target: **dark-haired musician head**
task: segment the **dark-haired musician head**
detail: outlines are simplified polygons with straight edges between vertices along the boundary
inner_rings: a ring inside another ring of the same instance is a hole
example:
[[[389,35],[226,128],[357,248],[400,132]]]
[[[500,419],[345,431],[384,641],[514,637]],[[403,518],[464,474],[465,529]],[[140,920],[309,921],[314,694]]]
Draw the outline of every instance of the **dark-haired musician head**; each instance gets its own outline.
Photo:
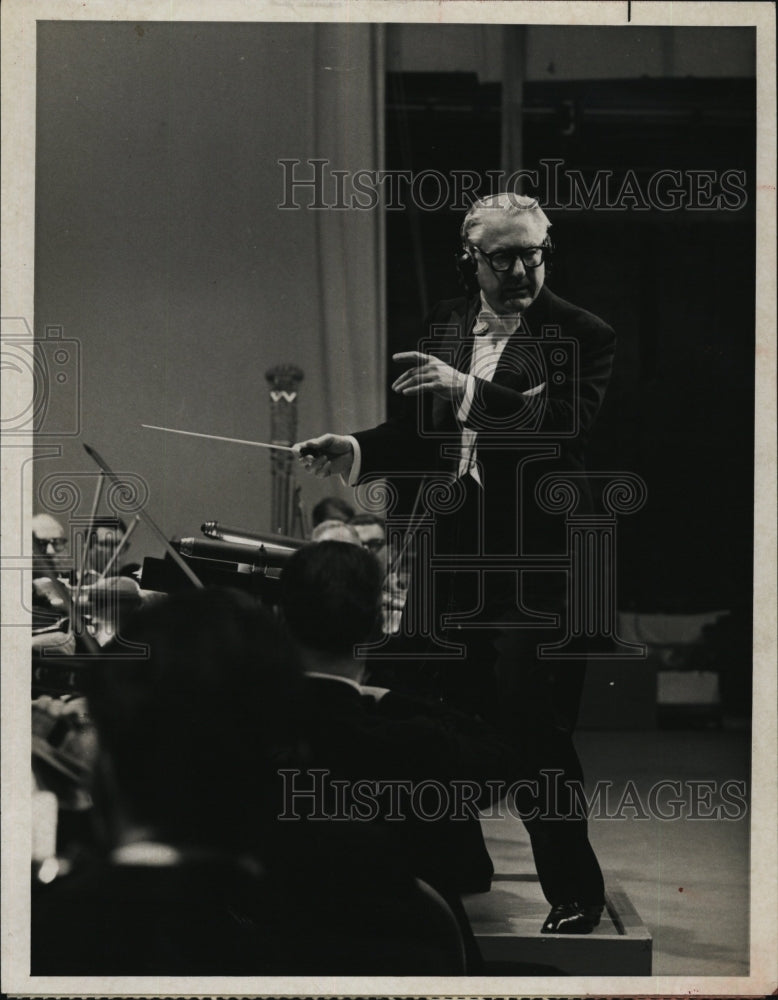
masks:
[[[380,626],[382,609],[382,589],[383,575],[376,559],[361,546],[335,541],[325,541],[300,548],[286,563],[281,579],[280,607],[291,638],[299,649],[302,662],[307,671],[343,675],[357,679],[361,677],[362,665],[354,659],[354,647],[369,639]]]
[[[141,609],[122,629],[121,641],[106,647],[106,655],[93,671],[88,697],[100,744],[99,791],[117,846],[141,838],[182,847],[233,849],[256,847],[260,831],[276,807],[274,781],[276,752],[295,743],[295,658],[275,622],[254,601],[237,592],[213,589],[171,595]],[[127,644],[137,644],[138,656],[132,656]]]
[[[120,543],[127,532],[127,524],[122,518],[118,517],[95,518],[89,547],[87,567],[98,574],[102,573],[110,563]],[[114,561],[112,567],[113,575],[118,575],[119,568]],[[122,554],[126,553],[130,546],[129,542],[123,546]]]
[[[333,495],[323,498],[315,504],[312,510],[312,524],[314,528],[323,522],[329,520],[336,520],[347,522],[354,516],[354,509],[349,503],[340,497]]]

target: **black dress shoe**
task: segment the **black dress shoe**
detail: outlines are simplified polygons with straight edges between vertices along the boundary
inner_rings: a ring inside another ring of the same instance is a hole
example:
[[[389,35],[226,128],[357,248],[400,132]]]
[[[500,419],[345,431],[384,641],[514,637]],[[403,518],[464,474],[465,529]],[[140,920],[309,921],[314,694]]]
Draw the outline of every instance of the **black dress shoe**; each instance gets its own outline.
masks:
[[[585,905],[574,901],[553,906],[541,929],[542,934],[588,934],[599,924],[603,909],[603,905]]]

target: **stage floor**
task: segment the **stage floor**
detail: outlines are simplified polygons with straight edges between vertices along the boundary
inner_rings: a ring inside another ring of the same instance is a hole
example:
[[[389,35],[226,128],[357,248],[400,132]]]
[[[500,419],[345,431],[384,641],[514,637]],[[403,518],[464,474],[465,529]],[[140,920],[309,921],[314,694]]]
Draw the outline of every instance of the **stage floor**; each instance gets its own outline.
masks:
[[[609,782],[600,817],[590,819],[590,836],[604,871],[617,879],[653,938],[653,974],[661,976],[712,976],[747,975],[749,970],[749,813],[735,819],[660,819],[656,812],[670,813],[675,791],[664,787],[652,808],[649,791],[660,781],[681,782],[681,800],[685,817],[696,793],[698,797],[697,812],[703,816],[722,802],[717,789],[706,799],[706,786],[692,784],[700,782],[749,782],[751,733],[724,731],[579,732],[576,741],[584,765],[590,801],[597,781]],[[528,838],[519,819],[509,816],[483,820],[484,834],[498,874],[534,872]],[[744,812],[735,804],[727,807],[731,813]],[[647,818],[635,817],[642,807]]]

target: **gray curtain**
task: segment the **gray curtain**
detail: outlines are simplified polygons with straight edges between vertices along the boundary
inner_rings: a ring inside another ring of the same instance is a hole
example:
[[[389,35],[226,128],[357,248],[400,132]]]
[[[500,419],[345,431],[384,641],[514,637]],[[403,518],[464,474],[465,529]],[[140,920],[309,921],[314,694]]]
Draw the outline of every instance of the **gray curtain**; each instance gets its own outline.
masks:
[[[324,403],[328,427],[357,429],[374,423],[383,416],[385,349],[384,241],[381,211],[349,210],[316,212],[315,218],[321,324],[317,360],[327,394]],[[337,170],[380,169],[383,158],[383,27],[378,25],[323,24],[315,26],[315,58],[312,69],[314,149]]]
[[[279,209],[284,200],[282,158],[299,159],[299,176],[311,176],[310,159],[325,158],[329,172],[382,167],[383,89],[383,29],[369,24],[61,22],[39,22],[37,53],[36,238],[35,326],[38,337],[53,323],[81,346],[81,382],[78,400],[53,392],[47,419],[63,455],[37,462],[37,483],[56,473],[77,483],[78,505],[61,516],[88,514],[92,492],[83,475],[93,471],[80,443],[92,443],[114,467],[143,476],[149,492],[149,509],[168,533],[196,533],[206,517],[267,531],[270,515],[270,461],[266,451],[141,431],[140,424],[149,423],[255,440],[269,440],[270,412],[265,370],[283,362],[296,363],[306,372],[299,396],[299,436],[372,425],[383,416],[385,332],[383,238],[381,211]],[[300,478],[306,507],[339,485]],[[57,438],[57,428],[70,427],[72,406],[79,408],[80,434]],[[132,555],[160,549],[138,530]],[[33,506],[45,508],[48,497],[38,496]]]

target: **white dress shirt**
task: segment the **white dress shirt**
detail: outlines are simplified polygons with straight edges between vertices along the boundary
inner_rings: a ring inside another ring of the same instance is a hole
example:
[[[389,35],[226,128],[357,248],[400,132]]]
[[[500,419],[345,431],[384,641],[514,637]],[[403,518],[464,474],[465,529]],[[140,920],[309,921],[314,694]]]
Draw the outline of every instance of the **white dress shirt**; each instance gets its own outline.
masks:
[[[477,432],[465,426],[473,402],[477,379],[492,381],[501,357],[509,338],[521,328],[521,314],[501,315],[494,313],[481,291],[481,307],[473,327],[474,341],[469,371],[467,375],[464,396],[457,412],[457,419],[462,428],[461,447],[457,478],[470,474],[479,485],[483,486],[478,468],[476,447]],[[348,477],[343,477],[346,484],[352,486],[358,482],[361,466],[361,450],[356,439],[348,436],[353,448],[354,458]],[[523,392],[524,397],[535,395],[545,388],[544,382]]]
[[[465,426],[474,399],[476,378],[491,381],[497,369],[501,356],[509,338],[521,327],[521,314],[497,315],[489,305],[481,292],[481,308],[473,328],[474,340],[469,372],[467,376],[464,396],[457,413],[457,419],[462,428],[461,447],[457,478],[470,474],[481,487],[482,484],[477,461],[477,432]]]

